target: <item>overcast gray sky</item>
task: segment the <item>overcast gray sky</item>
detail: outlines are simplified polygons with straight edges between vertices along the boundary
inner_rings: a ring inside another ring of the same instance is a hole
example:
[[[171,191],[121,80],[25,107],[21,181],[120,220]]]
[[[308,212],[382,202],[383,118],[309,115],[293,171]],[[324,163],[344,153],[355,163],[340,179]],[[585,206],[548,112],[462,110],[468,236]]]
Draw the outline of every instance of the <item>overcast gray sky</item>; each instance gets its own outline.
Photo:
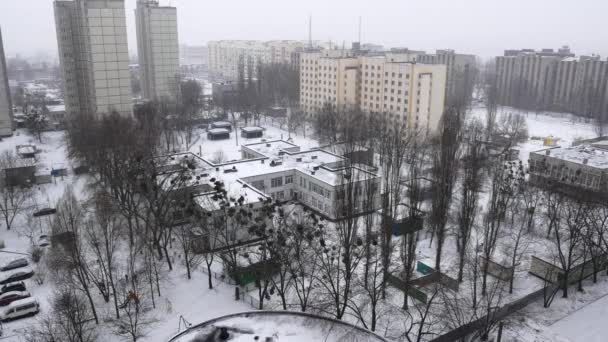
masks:
[[[477,54],[485,57],[502,54],[503,49],[556,47],[567,44],[578,54],[600,53],[603,57],[608,56],[608,30],[605,17],[608,12],[608,0],[350,0],[160,0],[178,8],[179,39],[181,44],[202,44],[209,40],[224,39],[292,39],[305,40],[308,36],[308,13],[313,15],[313,39],[348,44],[357,38],[358,16],[362,17],[363,41],[382,44],[388,47],[398,46],[420,49],[453,48],[460,52]],[[52,0],[0,0],[0,25],[3,31],[5,51],[9,57],[16,54],[33,55],[42,52],[56,55],[56,41]],[[133,11],[137,0],[126,0],[128,30],[130,50],[136,54],[134,19]]]

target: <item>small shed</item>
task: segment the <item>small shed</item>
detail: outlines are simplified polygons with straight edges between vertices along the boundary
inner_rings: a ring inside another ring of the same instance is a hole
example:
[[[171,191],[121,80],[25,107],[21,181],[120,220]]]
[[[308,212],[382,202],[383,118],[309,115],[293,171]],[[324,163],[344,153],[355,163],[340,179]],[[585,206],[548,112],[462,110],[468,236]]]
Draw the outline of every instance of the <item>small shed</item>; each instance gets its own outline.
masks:
[[[64,164],[60,163],[58,164],[53,164],[52,167],[51,171],[51,175],[55,177],[64,177],[68,175],[68,171],[66,166]]]
[[[210,124],[210,130],[217,129],[225,129],[229,131],[229,132],[232,131],[232,126],[230,122],[224,121],[217,121]]]
[[[35,153],[36,155],[37,150],[36,146],[31,144],[26,144],[24,145],[17,145],[16,148],[16,153],[22,158],[35,158]]]
[[[263,128],[259,127],[245,127],[241,129],[241,137],[246,138],[259,138],[263,136]]]
[[[268,116],[275,118],[283,118],[287,117],[287,108],[283,107],[273,107],[268,110]]]
[[[230,137],[230,132],[228,129],[222,128],[212,128],[214,129],[210,129],[207,133],[207,138],[210,140],[216,140],[229,139]]]

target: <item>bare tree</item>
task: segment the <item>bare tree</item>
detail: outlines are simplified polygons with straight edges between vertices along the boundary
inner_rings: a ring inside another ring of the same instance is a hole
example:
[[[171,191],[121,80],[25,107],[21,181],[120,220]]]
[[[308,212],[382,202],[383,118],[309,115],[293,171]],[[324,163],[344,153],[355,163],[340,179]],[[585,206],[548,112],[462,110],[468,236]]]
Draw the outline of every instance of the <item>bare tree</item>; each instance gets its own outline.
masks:
[[[498,106],[499,97],[496,75],[493,71],[491,66],[488,64],[485,69],[484,78],[485,83],[483,88],[484,92],[484,100],[487,112],[486,117],[486,139],[490,140],[493,135],[495,126]]]
[[[453,189],[456,177],[456,169],[461,133],[462,114],[458,108],[451,108],[444,114],[443,119],[442,127],[434,147],[433,156],[433,180],[432,187],[433,197],[431,205],[430,223],[434,237],[436,237],[436,249],[435,268],[439,273],[441,270],[441,260],[444,244],[446,237],[446,227],[453,193]]]
[[[85,232],[86,240],[97,261],[96,265],[90,267],[90,275],[95,278],[97,284],[103,294],[106,301],[109,301],[110,290],[114,299],[114,305],[116,318],[119,318],[119,312],[115,281],[117,277],[116,273],[118,266],[116,261],[119,247],[119,243],[122,237],[122,226],[118,216],[119,214],[113,204],[108,201],[109,197],[103,194],[103,192],[99,192],[93,197],[94,211],[94,219],[85,226]],[[91,272],[91,269],[98,269],[99,276],[95,277],[95,272]]]
[[[458,269],[458,281],[462,283],[464,273],[465,259],[469,246],[471,234],[478,212],[479,191],[481,190],[482,182],[482,171],[484,159],[481,141],[483,132],[483,127],[480,121],[472,121],[467,124],[463,146],[462,171],[463,174],[460,192],[460,206],[457,216],[457,234],[456,245],[459,256]]]
[[[112,325],[116,334],[125,337],[134,342],[139,341],[147,336],[152,326],[158,322],[152,310],[151,295],[147,290],[140,277],[136,277],[129,282],[121,281],[118,290],[120,303],[119,307],[122,314],[119,319],[112,321]]]
[[[89,314],[89,309],[85,299],[73,289],[63,286],[54,292],[51,302],[51,311],[46,315],[40,319],[39,324],[34,325],[26,331],[25,338],[26,342],[55,342],[59,341],[74,342],[93,342],[98,340],[98,331]]]
[[[85,219],[85,213],[80,203],[76,198],[72,189],[68,187],[59,201],[57,205],[57,212],[52,227],[53,231],[53,235],[62,236],[65,242],[61,248],[54,248],[50,256],[54,261],[52,271],[58,271],[55,276],[68,286],[72,286],[85,294],[89,302],[90,309],[97,324],[99,321],[89,282],[89,264],[86,253],[87,248],[84,244],[84,235],[83,228],[86,224]]]
[[[0,187],[0,213],[8,230],[10,230],[15,219],[19,215],[26,209],[32,197],[32,189],[26,186],[18,184],[14,184],[14,180],[6,178],[6,174],[5,173],[3,183]],[[4,172],[8,169],[17,167],[18,163],[17,157],[10,151],[4,151],[0,157],[0,167]]]
[[[482,295],[486,295],[487,291],[487,283],[489,264],[497,245],[504,222],[506,218],[507,209],[511,204],[515,196],[516,192],[520,187],[525,178],[525,172],[521,163],[511,162],[499,162],[492,168],[491,175],[491,185],[490,196],[483,222],[483,240],[482,249],[483,255],[486,261],[482,266]]]
[[[571,272],[574,266],[581,261],[582,256],[582,250],[585,236],[583,231],[589,210],[589,206],[582,201],[561,196],[559,210],[551,213],[551,215],[559,215],[555,220],[555,225],[552,230],[553,243],[555,248],[553,250],[555,253],[563,275],[560,280],[560,284],[562,288],[562,298],[568,298],[568,286],[572,280],[571,276]]]

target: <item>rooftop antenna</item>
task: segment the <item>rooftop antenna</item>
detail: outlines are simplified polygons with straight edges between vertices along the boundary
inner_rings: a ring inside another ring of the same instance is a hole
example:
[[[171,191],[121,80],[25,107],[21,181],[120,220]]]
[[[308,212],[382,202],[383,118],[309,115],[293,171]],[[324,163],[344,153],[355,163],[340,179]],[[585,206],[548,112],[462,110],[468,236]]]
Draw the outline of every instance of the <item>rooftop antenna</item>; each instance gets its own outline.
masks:
[[[310,13],[309,16],[309,48],[312,49],[312,16]]]
[[[358,35],[358,42],[361,43],[361,34],[362,20],[361,16],[359,16],[359,20]]]

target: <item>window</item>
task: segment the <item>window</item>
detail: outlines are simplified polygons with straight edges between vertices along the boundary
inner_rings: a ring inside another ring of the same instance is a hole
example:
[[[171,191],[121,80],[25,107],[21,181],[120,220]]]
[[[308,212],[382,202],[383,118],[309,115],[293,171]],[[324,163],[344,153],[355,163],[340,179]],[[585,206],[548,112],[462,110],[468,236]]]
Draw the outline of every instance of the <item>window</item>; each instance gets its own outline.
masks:
[[[285,184],[289,184],[293,183],[293,176],[291,175],[287,176],[285,178]]]
[[[263,190],[264,188],[264,180],[258,180],[260,181],[255,181],[250,184],[255,188],[259,190]]]
[[[280,200],[284,200],[284,191],[280,191],[275,194],[277,194],[276,199]]]
[[[283,185],[283,177],[276,177],[271,179],[271,187],[279,187]]]

